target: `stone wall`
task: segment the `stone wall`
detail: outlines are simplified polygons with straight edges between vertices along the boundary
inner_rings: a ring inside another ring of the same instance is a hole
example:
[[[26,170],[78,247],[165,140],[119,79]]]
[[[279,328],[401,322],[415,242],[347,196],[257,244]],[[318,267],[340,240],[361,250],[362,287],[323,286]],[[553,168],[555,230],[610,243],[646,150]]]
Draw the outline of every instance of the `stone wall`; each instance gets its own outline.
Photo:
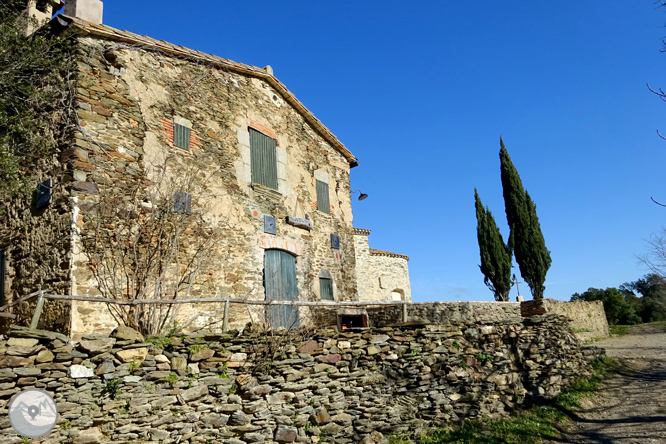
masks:
[[[609,337],[610,332],[602,301],[573,301],[569,302],[552,299],[545,299],[542,301],[526,301],[521,304],[522,316],[528,317],[537,314],[551,313],[565,316],[570,319],[572,329],[581,341],[590,341],[595,339]]]
[[[371,230],[355,228],[354,233],[354,241],[356,260],[359,300],[368,301],[404,301],[411,302],[411,291],[408,266],[409,258],[405,255],[369,248],[368,236]]]
[[[11,429],[7,415],[8,400],[21,389],[36,388],[49,392],[57,402],[60,416],[57,426],[42,444],[118,442],[186,443],[333,442],[387,443],[387,435],[415,435],[427,428],[466,418],[502,417],[522,403],[554,395],[574,379],[589,374],[586,357],[595,354],[583,353],[565,318],[551,314],[511,323],[366,329],[342,332],[328,330],[284,336],[251,331],[181,336],[148,341],[129,328],[119,328],[110,335],[85,335],[80,342],[71,342],[61,334],[15,329],[0,342],[0,441],[11,444],[23,442]]]
[[[370,326],[386,326],[402,324],[404,322],[415,324],[454,324],[458,325],[465,324],[506,322],[520,322],[521,317],[520,304],[511,302],[472,302],[448,301],[442,302],[407,303],[407,319],[403,321],[403,309],[401,305],[375,307],[367,309]]]
[[[26,197],[20,196],[2,205],[8,216],[0,222],[0,230],[6,230],[9,234],[0,249],[5,251],[5,270],[6,276],[4,292],[5,300],[0,300],[0,306],[17,298],[42,289],[48,289],[55,293],[65,294],[70,292],[71,235],[73,222],[69,192],[66,186],[68,174],[61,160],[66,160],[69,153],[64,152],[61,158],[44,159],[34,166],[38,173],[34,175],[41,181],[51,180],[51,199],[49,204],[36,210],[36,194]],[[40,327],[69,332],[70,303],[51,301],[45,303],[43,314],[40,320]],[[16,305],[11,311],[16,317],[11,323],[28,325],[34,312],[36,299]],[[0,324],[6,324],[7,320],[0,319]]]

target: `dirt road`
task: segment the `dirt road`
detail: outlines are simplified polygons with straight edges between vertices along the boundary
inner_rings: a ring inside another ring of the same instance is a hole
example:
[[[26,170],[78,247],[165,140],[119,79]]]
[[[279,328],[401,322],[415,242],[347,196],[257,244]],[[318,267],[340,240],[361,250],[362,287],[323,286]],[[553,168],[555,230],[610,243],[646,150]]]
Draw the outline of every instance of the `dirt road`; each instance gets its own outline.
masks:
[[[651,325],[642,325],[631,328],[628,335],[604,340],[595,345],[605,348],[608,355],[619,360],[622,366],[618,374],[613,374],[604,384],[598,395],[583,401],[582,409],[571,418],[573,423],[565,432],[562,438],[550,442],[553,443],[616,444],[666,444],[666,332]]]

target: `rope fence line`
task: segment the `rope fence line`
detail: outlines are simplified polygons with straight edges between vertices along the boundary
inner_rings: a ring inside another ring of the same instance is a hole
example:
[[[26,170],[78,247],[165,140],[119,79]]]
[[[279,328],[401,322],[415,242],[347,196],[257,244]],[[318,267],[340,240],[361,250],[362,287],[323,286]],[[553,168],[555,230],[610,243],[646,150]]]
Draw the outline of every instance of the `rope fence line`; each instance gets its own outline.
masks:
[[[15,318],[14,314],[4,313],[7,309],[34,298],[38,298],[37,305],[31,322],[30,329],[35,330],[42,312],[45,299],[91,302],[131,306],[157,304],[168,305],[196,303],[224,303],[224,313],[223,330],[227,329],[230,304],[260,305],[269,306],[289,305],[294,306],[339,307],[358,307],[389,306],[402,306],[403,321],[407,321],[407,301],[300,301],[266,300],[256,300],[225,298],[166,299],[144,299],[120,300],[108,298],[71,295],[59,295],[47,293],[50,290],[40,290],[24,296],[13,302],[0,307],[0,317],[7,318]]]

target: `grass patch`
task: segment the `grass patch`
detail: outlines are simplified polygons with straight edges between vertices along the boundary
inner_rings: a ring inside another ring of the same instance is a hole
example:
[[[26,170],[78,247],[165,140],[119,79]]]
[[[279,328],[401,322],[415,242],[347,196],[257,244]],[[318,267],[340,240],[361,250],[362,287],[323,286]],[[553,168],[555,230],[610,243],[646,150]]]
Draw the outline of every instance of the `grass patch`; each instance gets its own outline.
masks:
[[[610,329],[611,334],[621,336],[627,335],[630,327],[631,326],[625,325],[612,325],[611,324]]]
[[[595,373],[588,379],[577,381],[559,395],[544,405],[535,406],[515,417],[497,420],[467,421],[449,430],[441,429],[421,438],[418,442],[422,444],[441,444],[445,443],[462,444],[540,444],[544,438],[555,438],[559,436],[558,426],[568,418],[568,413],[579,407],[581,399],[597,391],[601,383],[609,371],[613,370],[617,364],[613,359],[605,357],[591,363]]]
[[[666,321],[658,321],[656,322],[650,323],[650,325],[653,325],[662,330],[666,332]]]

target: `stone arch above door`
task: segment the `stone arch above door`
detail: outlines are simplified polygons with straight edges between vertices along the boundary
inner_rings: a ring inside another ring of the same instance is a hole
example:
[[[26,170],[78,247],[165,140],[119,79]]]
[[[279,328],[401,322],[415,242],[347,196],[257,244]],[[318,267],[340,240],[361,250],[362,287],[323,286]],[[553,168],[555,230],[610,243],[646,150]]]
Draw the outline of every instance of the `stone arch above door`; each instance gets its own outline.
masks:
[[[302,242],[296,240],[283,238],[272,235],[263,234],[258,237],[258,245],[265,250],[272,249],[284,250],[296,256],[299,256],[303,254],[304,246]]]

